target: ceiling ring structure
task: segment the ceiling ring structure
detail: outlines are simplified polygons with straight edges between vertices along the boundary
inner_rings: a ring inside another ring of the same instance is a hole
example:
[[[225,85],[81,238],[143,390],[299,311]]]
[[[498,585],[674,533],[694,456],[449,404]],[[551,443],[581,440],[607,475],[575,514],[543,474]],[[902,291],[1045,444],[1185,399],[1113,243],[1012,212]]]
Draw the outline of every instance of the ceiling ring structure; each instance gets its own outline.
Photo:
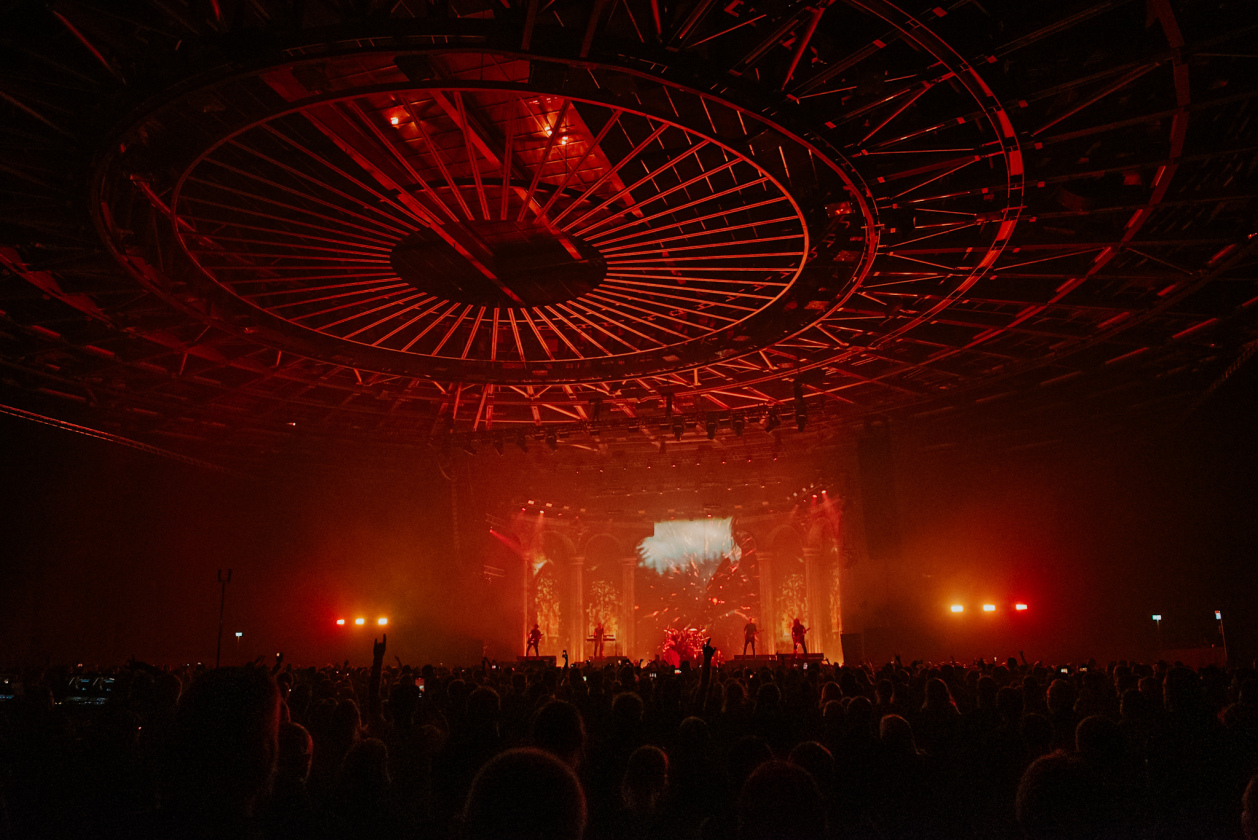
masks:
[[[1227,3],[970,4],[916,8],[880,0],[609,3],[464,0],[455,4],[327,4],[298,13],[280,0],[258,0],[185,16],[148,8],[138,39],[105,4],[84,0],[53,13],[34,4],[12,30],[52,61],[0,77],[7,163],[0,182],[11,210],[0,262],[36,294],[0,306],[9,331],[31,347],[7,367],[17,387],[64,395],[196,440],[311,426],[335,436],[370,428],[403,436],[442,426],[459,434],[619,424],[658,436],[664,417],[717,425],[811,408],[817,424],[1070,378],[1129,360],[1169,357],[1231,323],[1240,330],[1217,347],[1245,345],[1242,270],[1248,259],[1246,133],[1254,86],[1231,71]],[[102,103],[89,118],[69,119],[84,102]]]
[[[162,256],[173,262],[171,277],[149,288],[216,300],[215,318],[237,321],[279,348],[373,372],[483,383],[562,384],[685,372],[715,363],[734,363],[818,327],[812,359],[797,351],[791,361],[724,374],[721,389],[779,378],[782,364],[801,372],[829,361],[853,322],[864,336],[867,312],[844,313],[880,254],[909,239],[911,214],[939,209],[914,192],[978,163],[993,171],[995,180],[982,190],[982,223],[967,222],[970,261],[926,274],[950,295],[966,288],[991,265],[1013,230],[1022,168],[1015,136],[991,92],[966,79],[950,125],[926,127],[930,136],[970,122],[989,132],[957,155],[866,179],[831,142],[847,122],[863,119],[857,157],[878,156],[871,142],[935,87],[973,73],[965,64],[943,65],[939,43],[914,42],[929,57],[927,78],[825,122],[831,138],[790,130],[713,92],[713,79],[676,83],[673,69],[656,67],[656,76],[589,61],[573,72],[570,59],[465,48],[446,34],[440,50],[383,50],[366,38],[367,50],[281,63],[188,92],[140,118],[102,168],[102,198],[123,203],[143,200],[168,217],[174,243],[150,240],[140,279],[151,282]],[[577,254],[577,243],[555,238],[583,234],[581,264],[607,263],[607,282],[543,306],[522,306],[492,269],[493,249],[473,228],[526,223],[554,227],[530,247]],[[500,306],[460,300],[397,277],[390,250],[420,229],[443,241],[445,273],[469,271],[500,292]],[[137,179],[126,154],[142,158],[169,162]],[[963,213],[964,202],[948,194],[943,214]],[[118,242],[107,220],[131,215],[117,206],[99,223]],[[151,133],[152,125],[185,125],[190,131]],[[899,332],[932,314],[925,312],[894,325]],[[868,181],[895,187],[880,197]]]

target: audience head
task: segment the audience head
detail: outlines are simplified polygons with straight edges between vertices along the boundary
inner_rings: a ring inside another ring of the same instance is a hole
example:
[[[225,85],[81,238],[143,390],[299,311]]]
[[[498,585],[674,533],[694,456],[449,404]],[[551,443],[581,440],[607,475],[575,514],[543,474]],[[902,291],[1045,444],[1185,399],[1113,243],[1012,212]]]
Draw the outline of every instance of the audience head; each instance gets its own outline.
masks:
[[[230,820],[250,816],[255,805],[268,790],[278,753],[279,693],[268,671],[256,668],[219,668],[200,674],[182,696],[176,715],[173,742],[173,769],[168,779],[170,807],[194,819]]]
[[[551,700],[541,707],[533,717],[531,731],[533,745],[557,757],[573,768],[579,768],[583,759],[585,740],[585,733],[583,721],[576,707],[564,700]]]
[[[940,678],[934,678],[927,681],[925,689],[925,700],[923,708],[928,711],[938,711],[955,710],[955,705],[949,688],[946,682]]]
[[[900,755],[917,755],[917,750],[911,725],[906,719],[898,715],[886,715],[881,718],[879,729],[879,738],[881,743],[891,754]]]
[[[1242,799],[1242,826],[1246,840],[1258,840],[1258,776],[1254,776],[1249,781],[1244,791]]]
[[[1098,840],[1110,836],[1114,828],[1111,817],[1109,793],[1098,778],[1080,758],[1059,751],[1036,759],[1022,776],[1016,795],[1016,819],[1028,840]]]
[[[309,732],[299,724],[287,722],[280,724],[278,732],[278,748],[277,771],[282,774],[305,781],[309,775],[313,752],[313,743]]]
[[[633,813],[644,816],[656,813],[667,789],[669,763],[666,754],[657,747],[646,745],[638,748],[630,755],[622,781],[621,790],[622,799],[626,808]]]
[[[823,745],[814,741],[807,741],[794,746],[789,755],[789,762],[807,771],[822,791],[829,790],[833,783],[836,765],[832,753]]]
[[[818,786],[810,774],[803,768],[784,761],[769,761],[759,766],[746,781],[737,802],[738,839],[743,840],[821,840],[825,837],[826,825],[824,810]]]
[[[586,806],[583,790],[572,769],[554,756],[538,749],[523,748],[509,750],[493,758],[482,767],[471,785],[462,818],[463,840],[579,840],[583,835],[586,819]]]

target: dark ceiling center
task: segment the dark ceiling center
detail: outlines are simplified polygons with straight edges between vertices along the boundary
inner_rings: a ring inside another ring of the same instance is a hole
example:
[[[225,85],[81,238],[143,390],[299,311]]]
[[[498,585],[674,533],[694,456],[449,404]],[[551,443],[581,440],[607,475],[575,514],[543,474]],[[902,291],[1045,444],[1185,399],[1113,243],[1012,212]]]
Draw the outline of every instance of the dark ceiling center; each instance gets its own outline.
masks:
[[[458,302],[487,307],[529,307],[566,302],[587,294],[603,281],[607,266],[598,251],[575,237],[551,231],[541,225],[511,221],[491,220],[466,222],[457,226],[444,226],[439,229],[422,229],[398,242],[390,254],[391,265],[400,278],[421,291]]]

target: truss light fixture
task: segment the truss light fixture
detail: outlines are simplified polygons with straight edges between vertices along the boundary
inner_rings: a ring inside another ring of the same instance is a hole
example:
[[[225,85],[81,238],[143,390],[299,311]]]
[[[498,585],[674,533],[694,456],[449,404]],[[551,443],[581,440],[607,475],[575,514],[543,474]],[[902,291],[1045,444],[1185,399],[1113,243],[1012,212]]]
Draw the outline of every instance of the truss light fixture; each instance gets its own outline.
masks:
[[[731,423],[734,436],[737,438],[741,438],[745,427],[745,417],[740,414],[736,414],[733,418]]]
[[[793,386],[794,396],[793,400],[794,404],[794,413],[797,429],[802,432],[805,428],[807,424],[807,408],[803,393],[803,383],[797,379]]]
[[[555,452],[557,449],[557,437],[555,432],[552,430],[547,432],[544,439],[546,445],[551,452]]]
[[[495,435],[492,439],[492,444],[494,449],[499,456],[504,455],[504,441],[502,435]]]
[[[343,618],[338,618],[335,623],[339,626],[343,626],[346,624],[346,620]]]
[[[996,604],[983,604],[983,612],[996,612]]]
[[[953,604],[950,608],[951,612],[961,614],[964,610],[964,606],[960,604]]]
[[[672,430],[675,441],[680,441],[685,431],[685,425],[683,419],[677,418],[672,425]]]
[[[1025,611],[1028,609],[1028,605],[1025,603],[1015,603],[1014,607],[1015,611]]]
[[[764,424],[764,431],[767,433],[771,433],[781,425],[781,419],[776,409],[770,409],[766,417]]]
[[[355,625],[361,626],[365,624],[365,618],[359,617],[354,620]]]
[[[709,416],[705,422],[705,431],[707,439],[711,442],[715,438],[718,426],[718,423],[715,417]]]
[[[384,617],[377,618],[377,626],[386,626],[388,623],[388,618]]]
[[[522,452],[527,453],[528,451],[528,444],[526,435],[524,431],[518,433],[516,440],[516,444]]]

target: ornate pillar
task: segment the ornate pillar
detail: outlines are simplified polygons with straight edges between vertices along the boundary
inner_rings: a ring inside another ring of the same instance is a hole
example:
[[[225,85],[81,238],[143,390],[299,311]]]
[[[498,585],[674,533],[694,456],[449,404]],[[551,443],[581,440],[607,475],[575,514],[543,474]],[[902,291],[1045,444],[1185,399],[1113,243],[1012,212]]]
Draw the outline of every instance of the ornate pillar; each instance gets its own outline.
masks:
[[[522,613],[523,629],[517,653],[522,654],[526,651],[528,642],[528,635],[535,620],[535,607],[530,602],[530,597],[533,580],[533,558],[530,552],[525,552],[522,556],[523,567],[522,582]]]
[[[826,595],[828,587],[821,548],[817,546],[808,546],[803,549],[803,555],[805,571],[805,604],[806,616],[803,621],[809,629],[806,639],[810,652],[822,652],[828,639],[826,630],[829,623],[828,607]]]
[[[585,639],[588,631],[585,607],[584,586],[584,555],[575,555],[570,560],[571,617],[570,628],[570,640],[568,646],[570,662],[574,664],[585,659]]]
[[[832,599],[833,597],[833,623],[831,637],[836,648],[840,648],[843,629],[842,602],[842,592],[844,535],[842,525],[842,503],[834,504],[834,544],[833,555],[834,561]],[[842,650],[836,650],[830,658],[832,662],[842,661]]]
[[[618,631],[618,648],[622,656],[634,658],[635,645],[636,605],[636,571],[638,559],[635,555],[622,559],[621,613]]]
[[[757,560],[760,580],[761,612],[758,624],[761,634],[757,642],[757,653],[776,654],[776,644],[778,631],[773,582],[773,557],[771,552],[757,549]]]

